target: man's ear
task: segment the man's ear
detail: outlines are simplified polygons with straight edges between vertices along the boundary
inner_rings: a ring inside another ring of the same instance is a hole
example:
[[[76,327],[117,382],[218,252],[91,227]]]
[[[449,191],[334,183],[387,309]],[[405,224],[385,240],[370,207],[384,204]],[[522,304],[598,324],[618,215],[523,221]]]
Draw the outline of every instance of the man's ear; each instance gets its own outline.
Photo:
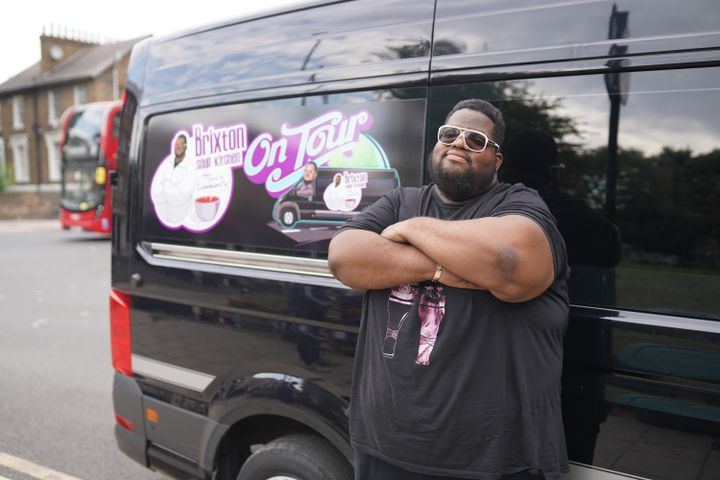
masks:
[[[502,154],[498,152],[496,154],[496,170],[499,170],[504,160],[504,158]]]

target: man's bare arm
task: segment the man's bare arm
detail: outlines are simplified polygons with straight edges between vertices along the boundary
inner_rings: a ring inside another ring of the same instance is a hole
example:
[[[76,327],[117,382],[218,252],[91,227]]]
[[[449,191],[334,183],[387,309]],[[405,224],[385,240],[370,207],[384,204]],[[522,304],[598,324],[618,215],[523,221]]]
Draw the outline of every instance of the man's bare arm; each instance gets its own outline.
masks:
[[[554,267],[549,241],[538,224],[529,218],[519,215],[502,216],[460,221],[446,221],[425,217],[418,217],[391,225],[381,235],[396,242],[407,242],[460,277],[489,291],[500,300],[511,302],[526,301],[539,295],[551,285],[554,278]]]
[[[416,248],[405,243],[399,243],[386,239],[371,231],[356,229],[350,229],[342,232],[333,238],[329,246],[328,259],[330,270],[341,282],[356,290],[362,290],[390,288],[400,285],[419,282],[431,279],[435,273],[436,263]]]

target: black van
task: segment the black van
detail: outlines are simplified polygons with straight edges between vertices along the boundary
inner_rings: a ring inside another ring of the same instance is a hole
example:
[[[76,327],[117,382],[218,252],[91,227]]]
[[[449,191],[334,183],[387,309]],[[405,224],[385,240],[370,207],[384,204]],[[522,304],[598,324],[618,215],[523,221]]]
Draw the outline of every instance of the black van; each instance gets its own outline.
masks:
[[[340,220],[352,214],[362,182],[380,192],[395,185],[418,186],[427,181],[424,165],[446,113],[461,98],[484,98],[501,108],[507,120],[506,159],[550,158],[501,172],[506,181],[536,182],[562,225],[571,260],[571,316],[566,338],[563,402],[572,478],[720,479],[720,102],[720,9],[714,0],[595,0],[544,2],[529,0],[359,0],[317,2],[139,43],[132,52],[122,116],[117,171],[114,175],[111,312],[116,436],[120,449],[141,464],[182,478],[260,480],[282,475],[305,480],[352,478],[346,415],[361,296],[338,283],[327,270],[326,247]],[[333,209],[294,200],[310,162],[317,168],[316,191],[348,180],[355,190],[332,198]],[[555,143],[550,157],[542,157],[546,143],[522,135],[537,130]],[[387,166],[369,151],[368,135],[387,157]],[[322,210],[338,212],[315,224]]]

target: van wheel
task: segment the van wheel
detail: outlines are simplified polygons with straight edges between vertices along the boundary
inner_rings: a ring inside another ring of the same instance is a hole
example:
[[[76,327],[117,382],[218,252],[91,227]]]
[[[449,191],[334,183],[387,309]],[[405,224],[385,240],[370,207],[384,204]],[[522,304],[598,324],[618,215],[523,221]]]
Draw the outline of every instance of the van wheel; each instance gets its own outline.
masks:
[[[287,227],[291,227],[295,224],[297,220],[297,216],[295,212],[292,208],[286,208],[281,211],[280,215],[280,219],[283,226]]]
[[[251,455],[243,465],[236,480],[352,480],[353,472],[350,465],[332,446],[329,442],[315,435],[305,434],[293,434],[278,438],[262,446]]]

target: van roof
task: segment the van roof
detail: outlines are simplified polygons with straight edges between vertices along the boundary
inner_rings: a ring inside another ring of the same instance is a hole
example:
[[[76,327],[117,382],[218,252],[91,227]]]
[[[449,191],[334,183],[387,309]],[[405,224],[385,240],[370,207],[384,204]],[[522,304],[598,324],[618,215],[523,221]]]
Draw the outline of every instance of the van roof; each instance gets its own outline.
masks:
[[[262,18],[270,17],[291,12],[334,3],[341,3],[350,0],[289,0],[295,2],[279,7],[272,7],[258,11],[252,14],[242,15],[224,20],[209,23],[200,25],[158,37],[153,37],[150,43],[161,43],[196,34],[228,26],[256,20]]]
[[[235,95],[252,91],[252,98],[277,96],[279,87],[318,93],[318,85],[333,85],[338,79],[391,78],[398,83],[421,82],[427,78],[430,56],[433,4],[428,3],[399,16],[400,4],[392,1],[380,6],[383,12],[368,11],[366,2],[343,0],[303,1],[280,8],[201,27],[161,38],[151,39],[135,47],[128,73],[128,84],[135,88],[140,106],[187,100],[210,99],[217,101],[218,95]]]

